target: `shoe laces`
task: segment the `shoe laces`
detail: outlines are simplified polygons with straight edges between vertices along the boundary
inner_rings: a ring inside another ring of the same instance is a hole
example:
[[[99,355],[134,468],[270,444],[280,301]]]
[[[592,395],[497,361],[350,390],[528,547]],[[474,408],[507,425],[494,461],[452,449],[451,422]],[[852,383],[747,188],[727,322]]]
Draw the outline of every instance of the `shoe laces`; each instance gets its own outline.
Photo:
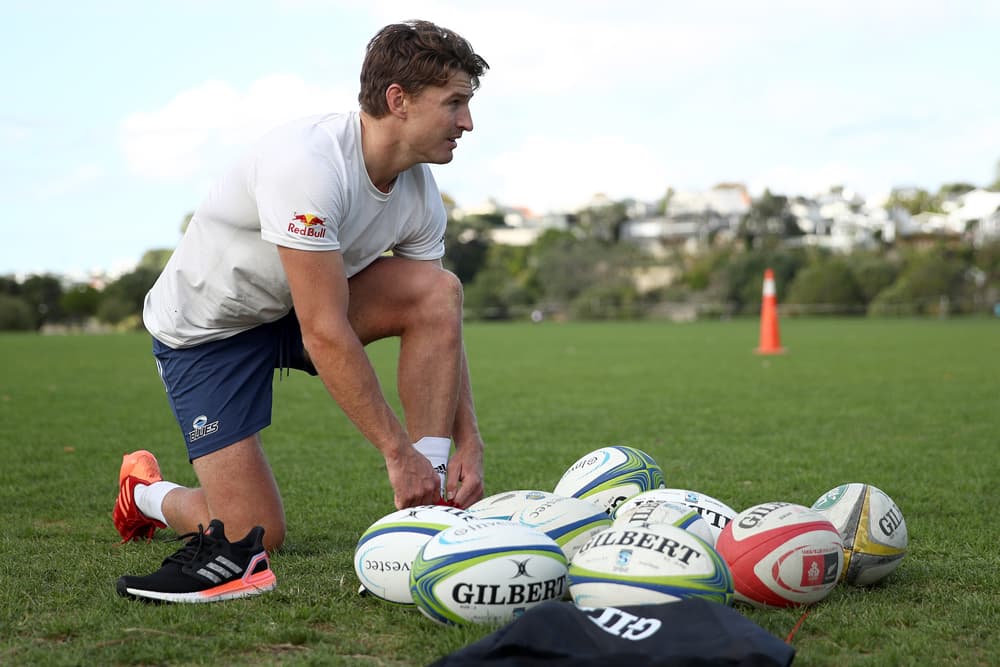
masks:
[[[203,525],[199,523],[198,531],[187,533],[176,537],[167,541],[177,541],[188,540],[184,546],[164,560],[164,565],[170,562],[175,562],[182,565],[186,565],[196,561],[203,550],[203,547],[208,548],[217,541],[212,536],[205,532]]]

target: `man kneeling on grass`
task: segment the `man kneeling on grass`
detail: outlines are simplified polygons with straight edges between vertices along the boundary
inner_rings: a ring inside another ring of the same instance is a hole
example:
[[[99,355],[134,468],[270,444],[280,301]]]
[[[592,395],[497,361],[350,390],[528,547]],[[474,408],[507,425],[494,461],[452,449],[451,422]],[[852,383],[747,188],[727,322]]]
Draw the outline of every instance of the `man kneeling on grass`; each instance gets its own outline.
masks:
[[[459,138],[473,129],[469,104],[488,65],[458,34],[423,20],[386,26],[369,42],[361,74],[360,111],[311,117],[288,123],[269,134],[216,185],[197,209],[180,244],[145,300],[143,316],[172,409],[180,425],[200,487],[185,488],[162,479],[156,458],[144,449],[124,456],[113,520],[124,541],[151,538],[156,529],[170,526],[188,542],[151,575],[120,577],[116,591],[127,597],[178,602],[214,601],[262,593],[276,584],[267,553],[283,543],[286,527],[282,500],[261,444],[260,431],[270,424],[273,369],[294,368],[319,376],[336,403],[383,456],[397,508],[445,501],[465,508],[483,496],[483,444],[477,425],[462,334],[462,285],[442,264],[446,212],[428,164],[450,163]],[[397,336],[401,338],[397,385],[405,417],[405,427],[388,405],[363,346],[371,341]]]

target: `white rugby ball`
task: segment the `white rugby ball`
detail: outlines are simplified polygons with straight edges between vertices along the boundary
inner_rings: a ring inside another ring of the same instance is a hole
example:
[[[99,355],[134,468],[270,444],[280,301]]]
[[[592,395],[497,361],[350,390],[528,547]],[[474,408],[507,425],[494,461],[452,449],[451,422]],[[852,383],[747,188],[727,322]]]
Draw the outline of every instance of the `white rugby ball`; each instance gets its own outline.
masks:
[[[908,532],[902,512],[889,496],[876,486],[860,483],[849,483],[833,488],[821,496],[813,503],[812,508],[827,517],[839,531],[844,541],[844,568],[842,580],[851,585],[864,586],[875,584],[883,579],[898,567],[906,553],[908,544]]]
[[[375,521],[360,537],[354,555],[354,566],[356,574],[365,590],[378,598],[398,604],[409,605],[413,604],[409,584],[409,577],[412,564],[419,550],[429,539],[442,530],[475,519],[464,510],[442,505],[426,505],[395,511]]]
[[[506,520],[484,520],[451,527],[440,532],[423,545],[414,561],[410,576],[411,595],[419,610],[430,619],[444,624],[457,625],[470,623],[503,624],[544,601],[561,599],[567,589],[567,562],[562,550],[556,542],[539,530]]]
[[[675,526],[689,531],[709,544],[714,546],[715,538],[706,520],[693,508],[677,503],[664,501],[654,504],[642,504],[630,506],[623,511],[621,506],[615,513],[613,527],[634,528],[660,523]]]
[[[653,524],[642,528],[614,527],[594,536],[578,550],[569,566],[570,594],[575,604],[585,607],[615,607],[626,605],[667,603],[689,598],[701,598],[730,605],[733,594],[733,581],[726,563],[709,544],[686,530],[666,524]]]
[[[784,607],[814,603],[825,598],[837,584],[843,567],[843,543],[840,534],[830,521],[817,512],[800,505],[784,502],[761,503],[740,512],[720,534],[716,547],[729,566],[733,577],[736,599],[758,607]]]
[[[669,502],[681,504],[695,509],[706,521],[712,534],[711,544],[715,544],[723,528],[737,513],[732,507],[708,495],[692,490],[677,488],[666,488],[651,490],[637,495],[624,502],[618,511],[625,512],[635,506],[663,502]]]
[[[528,504],[543,501],[556,497],[555,494],[541,490],[524,489],[501,492],[484,498],[467,508],[467,511],[478,519],[504,519],[508,520]]]
[[[583,498],[598,505],[610,515],[618,506],[629,498],[648,490],[665,487],[662,469],[652,457],[641,450],[626,446],[608,446],[593,451],[580,458],[567,469],[553,491],[557,495]]]
[[[511,520],[541,531],[548,535],[562,548],[567,560],[571,559],[578,549],[593,535],[609,528],[612,522],[610,517],[596,505],[584,499],[559,496],[552,494],[550,498],[527,503],[521,510],[514,514]]]

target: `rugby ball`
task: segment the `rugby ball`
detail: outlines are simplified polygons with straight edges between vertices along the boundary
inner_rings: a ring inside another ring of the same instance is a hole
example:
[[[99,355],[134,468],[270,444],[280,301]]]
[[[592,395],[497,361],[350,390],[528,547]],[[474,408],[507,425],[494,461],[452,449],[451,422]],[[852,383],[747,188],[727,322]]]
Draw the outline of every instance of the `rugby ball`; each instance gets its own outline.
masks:
[[[844,543],[844,568],[842,580],[851,585],[866,586],[879,582],[897,568],[907,551],[908,535],[906,524],[900,509],[886,493],[872,485],[860,483],[851,483],[841,485],[828,491],[813,503],[812,508],[830,520],[840,533]]]
[[[596,504],[610,515],[618,505],[637,494],[653,489],[665,487],[662,470],[653,458],[641,450],[626,446],[608,446],[593,451],[580,458],[567,469],[553,491],[556,495],[583,498]]]
[[[367,592],[383,600],[404,605],[412,605],[409,582],[410,568],[421,546],[441,530],[474,519],[462,509],[436,505],[426,505],[395,511],[375,521],[360,537],[354,555],[354,568],[360,582]]]
[[[528,503],[510,519],[510,520],[541,531],[553,539],[562,549],[569,561],[580,547],[593,535],[609,528],[612,522],[610,517],[596,505],[586,500],[578,498],[558,496],[551,494],[549,498]]]
[[[574,603],[583,607],[614,607],[629,605],[667,603],[689,598],[702,598],[724,604],[732,603],[734,590],[732,577],[724,560],[708,543],[682,528],[665,524],[652,524],[641,528],[614,527],[594,536],[577,551],[569,566],[569,591]]]
[[[478,519],[504,519],[509,520],[528,504],[542,501],[557,497],[548,491],[534,490],[514,490],[499,493],[483,498],[467,508],[467,511]]]
[[[716,547],[732,572],[736,600],[760,607],[784,607],[814,603],[825,598],[837,584],[843,567],[843,542],[839,532],[823,515],[804,506],[785,502],[772,502],[755,505],[739,513],[720,534]]]
[[[506,520],[483,520],[450,527],[440,532],[424,544],[414,560],[410,576],[411,596],[419,610],[430,619],[445,624],[505,624],[529,609],[545,601],[561,599],[567,589],[567,562],[562,550],[556,542],[539,530]]]
[[[732,507],[712,497],[699,492],[686,489],[674,488],[666,488],[652,490],[636,495],[623,503],[617,512],[626,512],[634,506],[664,502],[678,503],[694,509],[705,519],[712,534],[710,544],[714,545],[724,527],[737,513]]]
[[[616,512],[613,523],[614,527],[637,528],[659,523],[671,525],[687,530],[708,543],[714,545],[715,540],[708,523],[695,509],[678,503],[665,501],[654,504],[644,504],[634,505],[623,511],[621,506]]]

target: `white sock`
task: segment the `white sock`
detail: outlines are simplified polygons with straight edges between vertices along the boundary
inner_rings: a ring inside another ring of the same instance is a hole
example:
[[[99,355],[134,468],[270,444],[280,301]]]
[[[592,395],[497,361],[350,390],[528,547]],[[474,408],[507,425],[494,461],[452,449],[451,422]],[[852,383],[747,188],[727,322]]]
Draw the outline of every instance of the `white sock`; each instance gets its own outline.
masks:
[[[447,470],[447,465],[451,444],[451,438],[426,436],[421,438],[418,442],[414,444],[414,448],[423,455],[428,458],[434,468],[438,473],[441,483],[441,495],[443,499],[446,495],[445,478]]]
[[[162,512],[163,500],[170,491],[176,488],[182,488],[177,484],[166,481],[160,481],[149,485],[137,484],[134,488],[134,499],[137,507],[146,517],[168,524]]]

